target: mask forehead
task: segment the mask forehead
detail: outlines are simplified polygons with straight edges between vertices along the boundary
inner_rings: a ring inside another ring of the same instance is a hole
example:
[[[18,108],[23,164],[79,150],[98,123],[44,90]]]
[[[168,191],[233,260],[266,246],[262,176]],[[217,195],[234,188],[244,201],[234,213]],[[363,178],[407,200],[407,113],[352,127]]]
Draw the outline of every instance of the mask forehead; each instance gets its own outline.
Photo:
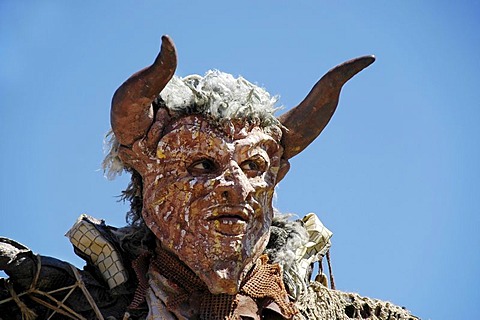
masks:
[[[160,140],[157,149],[157,158],[162,159],[173,156],[186,156],[190,151],[194,151],[206,154],[215,151],[227,154],[234,158],[240,154],[249,155],[256,150],[264,150],[265,156],[272,157],[276,157],[281,156],[282,148],[280,144],[270,135],[266,133],[260,127],[239,122],[229,122],[222,125],[213,124],[208,120],[201,116],[197,115],[191,115],[179,119],[167,127],[165,131],[167,132]]]

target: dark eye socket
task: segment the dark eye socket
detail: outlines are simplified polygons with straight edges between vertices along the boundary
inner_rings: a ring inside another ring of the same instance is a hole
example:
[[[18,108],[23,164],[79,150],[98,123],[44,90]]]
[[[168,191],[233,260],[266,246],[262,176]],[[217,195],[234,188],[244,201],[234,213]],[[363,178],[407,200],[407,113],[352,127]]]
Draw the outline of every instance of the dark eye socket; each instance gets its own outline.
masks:
[[[206,158],[202,159],[201,159],[194,162],[188,167],[188,171],[192,174],[209,174],[214,172],[218,170],[218,166],[213,160]]]
[[[242,167],[243,170],[259,170],[259,166],[255,161],[249,160],[244,162],[243,162],[241,167]]]
[[[241,168],[247,175],[248,176],[252,177],[257,176],[261,174],[266,171],[267,163],[263,157],[259,156],[245,161],[241,164]]]

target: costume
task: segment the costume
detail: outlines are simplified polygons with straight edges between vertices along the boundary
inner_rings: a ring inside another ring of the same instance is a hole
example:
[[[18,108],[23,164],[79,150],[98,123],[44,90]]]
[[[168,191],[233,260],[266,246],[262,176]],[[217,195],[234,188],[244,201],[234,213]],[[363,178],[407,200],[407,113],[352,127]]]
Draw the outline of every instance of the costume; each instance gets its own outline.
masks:
[[[111,110],[111,149],[103,165],[109,176],[124,170],[132,174],[131,183],[122,196],[131,203],[130,225],[119,229],[87,216],[82,216],[67,234],[78,254],[88,262],[82,272],[62,261],[33,255],[26,247],[8,239],[0,240],[0,266],[11,278],[0,283],[0,310],[11,319],[27,318],[120,319],[300,319],[324,316],[321,310],[336,311],[327,317],[380,317],[384,311],[367,304],[336,310],[322,293],[329,292],[319,283],[310,284],[312,266],[328,252],[331,234],[314,214],[310,214],[299,220],[293,220],[276,212],[272,205],[275,188],[289,170],[289,160],[308,146],[321,132],[335,111],[343,84],[375,60],[370,56],[354,59],[332,69],[316,84],[304,101],[280,117],[274,116],[276,99],[263,89],[245,80],[217,71],[210,71],[203,77],[196,75],[179,78],[174,76],[177,61],[175,48],[170,38],[163,36],[161,53],[152,65],[132,75],[114,94]],[[324,274],[317,279],[325,284]]]

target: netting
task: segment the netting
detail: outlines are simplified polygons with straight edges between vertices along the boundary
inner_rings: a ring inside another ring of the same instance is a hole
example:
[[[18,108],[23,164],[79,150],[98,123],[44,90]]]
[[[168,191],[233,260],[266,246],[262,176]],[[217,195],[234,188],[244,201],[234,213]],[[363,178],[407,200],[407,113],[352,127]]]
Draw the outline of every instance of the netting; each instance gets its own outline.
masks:
[[[253,303],[254,305],[265,304],[265,301],[270,301],[277,304],[282,314],[285,318],[291,318],[297,311],[293,303],[288,300],[288,295],[283,283],[281,268],[275,264],[268,264],[268,259],[266,255],[262,256],[244,280],[237,295],[219,294],[213,294],[209,292],[204,282],[191,270],[173,255],[163,250],[157,250],[157,254],[150,262],[150,268],[159,273],[174,284],[178,291],[175,295],[170,296],[166,302],[167,308],[173,312],[187,303],[190,308],[196,308],[195,314],[198,314],[199,319],[208,320],[241,320],[239,312],[239,301],[241,297],[247,298],[251,301],[259,301]],[[259,311],[251,309],[252,314]],[[191,297],[195,297],[196,301],[192,301]],[[144,260],[141,264],[147,263]],[[144,281],[140,279],[140,284]],[[138,305],[138,296],[136,302]]]
[[[242,286],[241,291],[251,297],[256,298],[264,298],[268,297],[273,299],[278,305],[284,315],[288,318],[292,317],[297,311],[293,304],[287,300],[287,295],[283,281],[281,271],[279,265],[275,264],[268,264],[268,259],[266,255],[260,256],[260,258],[255,267],[245,280],[245,284]]]

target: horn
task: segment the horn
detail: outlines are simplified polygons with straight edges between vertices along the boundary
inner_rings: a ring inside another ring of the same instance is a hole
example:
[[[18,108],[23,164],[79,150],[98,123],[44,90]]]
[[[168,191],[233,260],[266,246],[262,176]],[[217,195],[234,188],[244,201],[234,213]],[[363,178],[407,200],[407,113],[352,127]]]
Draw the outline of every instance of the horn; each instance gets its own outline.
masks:
[[[111,114],[111,121],[112,129],[117,139],[121,145],[129,146],[142,137],[145,136],[153,122],[154,117],[153,110],[151,103],[163,89],[174,75],[177,64],[177,58],[175,46],[172,40],[167,36],[163,36],[162,41],[161,50],[153,64],[134,74],[121,85],[116,91],[112,99]]]
[[[283,133],[282,142],[284,149],[283,157],[288,160],[304,150],[322,131],[328,123],[332,116],[337,106],[341,89],[344,84],[356,74],[374,62],[375,56],[364,56],[346,62],[333,68],[318,81],[304,100],[296,107],[278,117],[278,119],[286,129]]]

